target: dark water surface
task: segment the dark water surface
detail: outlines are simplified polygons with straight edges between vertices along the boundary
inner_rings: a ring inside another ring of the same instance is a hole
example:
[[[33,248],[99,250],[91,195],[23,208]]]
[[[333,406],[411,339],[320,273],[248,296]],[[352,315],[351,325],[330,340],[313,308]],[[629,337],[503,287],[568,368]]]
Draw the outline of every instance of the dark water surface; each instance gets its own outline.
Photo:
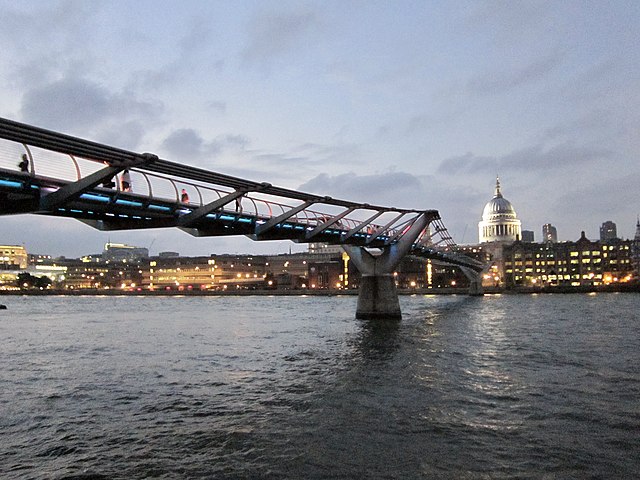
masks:
[[[377,323],[354,320],[356,297],[3,297],[9,309],[0,313],[0,478],[154,478],[429,479],[540,478],[545,479],[640,478],[640,296],[633,294],[401,297],[404,318],[401,322]]]

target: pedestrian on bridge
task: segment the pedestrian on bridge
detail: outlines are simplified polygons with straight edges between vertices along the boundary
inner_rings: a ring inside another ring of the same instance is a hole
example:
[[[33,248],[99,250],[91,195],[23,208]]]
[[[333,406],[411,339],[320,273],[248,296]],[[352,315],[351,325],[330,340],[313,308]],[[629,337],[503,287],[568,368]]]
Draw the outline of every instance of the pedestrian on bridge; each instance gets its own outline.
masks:
[[[181,202],[184,203],[189,203],[189,196],[186,190],[187,189],[182,189],[181,194]]]
[[[18,168],[19,166],[21,172],[28,172],[29,170],[29,160],[26,154],[23,154],[21,158],[21,162],[18,164]]]
[[[128,169],[125,169],[121,177],[121,190],[125,192],[130,192],[131,190],[131,180],[130,173]]]

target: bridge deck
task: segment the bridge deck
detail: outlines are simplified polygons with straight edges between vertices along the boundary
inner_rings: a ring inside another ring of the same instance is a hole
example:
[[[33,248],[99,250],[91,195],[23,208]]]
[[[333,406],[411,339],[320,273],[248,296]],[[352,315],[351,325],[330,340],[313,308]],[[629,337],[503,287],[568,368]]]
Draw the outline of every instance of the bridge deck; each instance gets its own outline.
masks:
[[[176,227],[198,236],[246,235],[255,240],[290,240],[296,242],[322,242],[376,248],[383,248],[398,242],[418,218],[427,217],[429,224],[412,247],[410,254],[462,266],[480,272],[482,263],[455,252],[455,246],[436,210],[416,210],[377,206],[315,195],[221,174],[160,159],[153,154],[138,154],[0,118],[0,159],[0,215],[27,213],[75,218],[101,230],[110,230]],[[125,175],[129,188],[123,183]]]

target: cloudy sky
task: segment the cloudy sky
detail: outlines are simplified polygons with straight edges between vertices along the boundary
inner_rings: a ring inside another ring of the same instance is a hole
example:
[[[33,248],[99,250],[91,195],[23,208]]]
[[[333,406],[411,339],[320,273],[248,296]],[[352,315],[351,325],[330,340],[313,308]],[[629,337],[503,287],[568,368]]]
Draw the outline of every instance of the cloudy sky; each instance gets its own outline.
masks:
[[[348,1],[248,1],[82,0],[17,2],[0,0],[0,116],[139,152],[154,152],[163,158],[272,184],[352,200],[400,207],[438,209],[455,240],[461,244],[478,242],[477,222],[500,174],[504,196],[512,202],[525,229],[533,230],[539,241],[543,223],[555,224],[561,240],[576,240],[583,229],[589,238],[597,238],[600,224],[607,219],[617,223],[619,236],[632,238],[640,205],[640,2],[635,0],[591,1],[477,1]],[[177,250],[184,254],[241,253],[300,251],[302,246],[280,242],[258,243],[246,239],[194,238],[178,230],[103,233],[75,221],[32,216],[0,217],[0,243],[25,244],[29,251],[74,256],[101,251],[106,240],[152,247],[150,251]]]

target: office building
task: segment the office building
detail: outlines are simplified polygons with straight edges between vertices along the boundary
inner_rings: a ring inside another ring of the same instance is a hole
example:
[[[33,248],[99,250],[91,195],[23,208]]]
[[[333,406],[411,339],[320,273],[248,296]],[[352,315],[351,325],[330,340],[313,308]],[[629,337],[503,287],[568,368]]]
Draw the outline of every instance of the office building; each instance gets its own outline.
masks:
[[[534,232],[532,231],[526,230],[522,230],[522,241],[525,242],[534,242]]]
[[[604,242],[617,239],[617,228],[615,223],[611,221],[605,221],[600,228],[600,241]]]
[[[551,224],[544,224],[542,228],[542,234],[543,242],[548,243],[546,242],[556,243],[558,240],[556,227],[555,227]]]
[[[28,255],[25,247],[13,245],[0,245],[0,269],[5,270],[23,270],[27,268],[28,264]]]
[[[604,242],[598,241],[589,241],[583,231],[580,239],[574,242],[546,243],[532,243],[516,242],[503,248],[503,254],[505,287],[510,288],[516,287],[583,286],[596,286],[630,282],[633,278],[634,268],[632,257],[632,241],[617,240]]]
[[[143,247],[137,247],[124,244],[106,243],[102,255],[102,260],[106,262],[127,262],[136,261],[148,258],[149,254],[148,249]]]

